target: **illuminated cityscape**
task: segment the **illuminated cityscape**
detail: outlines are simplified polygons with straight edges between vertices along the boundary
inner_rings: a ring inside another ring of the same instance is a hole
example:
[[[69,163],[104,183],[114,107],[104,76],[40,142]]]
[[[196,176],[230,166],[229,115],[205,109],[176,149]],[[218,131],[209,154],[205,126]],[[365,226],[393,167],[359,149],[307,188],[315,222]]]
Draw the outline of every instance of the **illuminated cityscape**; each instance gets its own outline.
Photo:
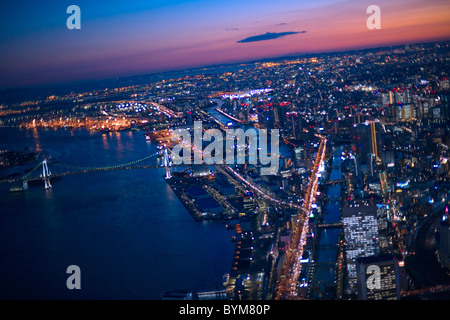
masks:
[[[109,299],[200,300],[448,300],[450,296],[449,240],[450,172],[450,36],[447,29],[446,40],[388,44],[314,53],[262,55],[220,64],[194,64],[189,68],[176,67],[146,75],[128,76],[97,83],[41,87],[37,89],[4,89],[0,94],[0,200],[2,204],[0,261],[7,262],[0,270],[0,284],[3,299]],[[233,141],[222,152],[245,155],[245,162],[206,163],[203,157],[214,144],[204,136],[211,130],[217,130]],[[66,289],[66,267],[78,264],[82,275],[82,290]],[[268,131],[279,140],[279,152],[250,139],[249,133]],[[265,175],[262,150],[276,159],[278,171]],[[179,144],[187,157],[203,162],[174,163],[174,149]],[[179,137],[181,132],[195,133],[200,122],[202,142]],[[224,132],[241,129],[247,137],[240,144]],[[273,43],[310,33],[283,31]],[[245,46],[262,35],[233,42]],[[21,275],[31,273],[38,277],[26,284]],[[257,150],[258,160],[251,159],[251,150]],[[229,26],[228,33],[238,32]]]

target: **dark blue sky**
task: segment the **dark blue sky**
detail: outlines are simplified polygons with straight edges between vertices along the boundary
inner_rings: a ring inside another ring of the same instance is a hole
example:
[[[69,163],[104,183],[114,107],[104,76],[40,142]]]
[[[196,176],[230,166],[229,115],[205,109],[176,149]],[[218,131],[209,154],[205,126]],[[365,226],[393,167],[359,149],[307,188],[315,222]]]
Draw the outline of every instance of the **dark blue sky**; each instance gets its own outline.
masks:
[[[296,53],[322,52],[445,39],[450,37],[449,0],[378,0],[382,13],[382,30],[367,30],[366,23],[368,16],[366,9],[373,1],[329,0],[306,1],[302,0],[172,0],[146,1],[50,0],[45,1],[17,1],[1,2],[0,10],[0,88],[20,87],[46,83],[59,83],[83,80],[111,78],[222,63],[237,62]],[[81,7],[81,30],[68,30],[66,26],[67,15],[66,10],[71,3]],[[268,33],[284,36],[264,37],[257,37]],[[241,41],[254,38],[258,41]]]

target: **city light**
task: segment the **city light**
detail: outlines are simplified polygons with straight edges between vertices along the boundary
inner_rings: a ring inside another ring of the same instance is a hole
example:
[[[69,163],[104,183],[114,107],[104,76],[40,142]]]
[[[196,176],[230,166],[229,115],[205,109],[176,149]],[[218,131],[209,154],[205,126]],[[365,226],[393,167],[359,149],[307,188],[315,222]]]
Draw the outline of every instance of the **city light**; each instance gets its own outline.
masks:
[[[95,277],[84,277],[86,269],[99,267],[125,278],[111,283],[111,297],[134,293],[133,288],[123,288],[124,283],[135,283],[138,293],[151,292],[151,298],[246,300],[310,300],[431,299],[448,295],[449,231],[450,152],[448,145],[450,76],[444,67],[448,61],[448,42],[436,42],[295,57],[269,59],[112,80],[108,88],[72,87],[60,94],[42,89],[36,97],[24,93],[16,102],[8,102],[15,90],[2,93],[10,97],[0,103],[0,136],[4,143],[0,152],[0,182],[6,191],[2,196],[2,221],[8,267],[4,276],[7,281],[3,297],[14,291],[45,295],[47,289],[55,296],[64,297],[72,293],[51,288],[57,279],[41,270],[61,265],[61,257],[80,260],[69,262],[80,266],[84,283],[78,297],[103,297],[106,291]],[[21,260],[35,262],[33,257],[40,257],[38,275],[47,284],[42,288],[29,281],[12,281],[26,274]],[[152,277],[138,283],[125,270],[113,269],[118,257],[132,266],[137,260]],[[186,272],[200,277],[180,282]],[[81,235],[84,254],[74,245]],[[218,283],[216,288],[201,288],[203,284]],[[256,45],[237,42],[236,47]]]

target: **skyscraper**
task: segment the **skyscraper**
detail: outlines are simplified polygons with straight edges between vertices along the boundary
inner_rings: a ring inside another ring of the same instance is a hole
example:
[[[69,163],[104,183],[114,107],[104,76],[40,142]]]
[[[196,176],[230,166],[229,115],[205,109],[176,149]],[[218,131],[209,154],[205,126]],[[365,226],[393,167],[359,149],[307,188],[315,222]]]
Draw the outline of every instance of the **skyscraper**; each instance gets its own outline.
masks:
[[[400,280],[398,260],[391,254],[387,254],[383,255],[377,255],[366,257],[356,258],[357,272],[357,277],[358,297],[362,300],[400,300]]]
[[[380,252],[387,250],[389,246],[392,242],[391,237],[389,237],[388,219],[389,220],[390,219],[389,214],[390,216],[389,210],[389,206],[390,205],[381,203],[377,205],[377,216],[379,236],[379,240]]]
[[[370,139],[371,141],[370,129],[368,125],[364,124],[359,124],[357,128],[357,138],[356,145],[355,145],[360,161],[361,165],[367,165],[369,162],[369,156],[371,153],[371,144]]]
[[[377,221],[377,206],[369,205],[363,202],[354,202],[353,206],[342,208],[342,214],[344,227],[345,243],[346,241],[345,249],[347,262],[348,282],[348,290],[351,293],[356,291],[357,275],[356,264],[355,260],[360,257],[365,257],[374,255],[379,253],[379,241]]]
[[[357,141],[355,146],[362,164],[366,165],[370,164],[372,153],[375,157],[376,163],[380,163],[381,159],[378,146],[378,133],[380,125],[373,121],[367,122],[357,125]]]

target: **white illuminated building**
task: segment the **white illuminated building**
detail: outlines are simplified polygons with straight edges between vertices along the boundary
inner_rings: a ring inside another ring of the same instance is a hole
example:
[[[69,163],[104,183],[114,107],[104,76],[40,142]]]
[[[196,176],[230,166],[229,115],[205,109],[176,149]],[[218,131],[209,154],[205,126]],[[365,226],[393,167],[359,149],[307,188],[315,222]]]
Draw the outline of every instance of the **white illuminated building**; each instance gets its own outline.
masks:
[[[348,289],[351,291],[356,290],[356,282],[357,277],[355,260],[356,258],[372,256],[379,253],[379,239],[377,221],[377,206],[373,206],[356,204],[351,207],[344,207],[342,213],[346,246],[346,253],[348,276]]]

